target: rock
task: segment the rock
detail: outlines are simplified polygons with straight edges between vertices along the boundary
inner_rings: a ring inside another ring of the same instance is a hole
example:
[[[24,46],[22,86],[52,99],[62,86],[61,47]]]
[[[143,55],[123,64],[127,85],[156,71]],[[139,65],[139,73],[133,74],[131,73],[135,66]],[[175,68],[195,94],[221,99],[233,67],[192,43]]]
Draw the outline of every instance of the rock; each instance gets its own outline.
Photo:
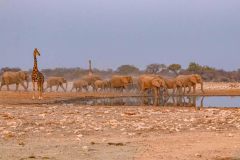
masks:
[[[103,129],[99,127],[95,127],[94,129],[95,131],[99,131]]]
[[[132,116],[137,114],[134,112],[124,112],[125,115]]]
[[[128,133],[129,136],[133,136],[137,134],[135,133]]]
[[[43,127],[39,127],[40,130],[44,130],[46,128]]]
[[[6,128],[4,127],[0,127],[0,131],[4,130]]]
[[[81,148],[85,151],[88,151],[89,150],[88,146],[84,146]]]
[[[120,146],[124,146],[124,144],[122,143],[115,143],[109,142],[108,145]]]
[[[22,146],[25,146],[25,144],[26,143],[22,142],[17,143]]]
[[[80,134],[76,136],[79,138],[82,138],[83,136],[84,135]]]
[[[125,131],[126,129],[127,128],[124,128],[120,129],[120,131]]]
[[[229,132],[228,137],[233,137],[234,135],[230,133]]]
[[[45,118],[45,115],[47,114],[40,114],[37,116],[44,118]]]
[[[102,142],[104,142],[108,139],[104,138],[103,137]]]
[[[197,153],[196,152],[195,157],[201,158],[203,156],[201,154]]]

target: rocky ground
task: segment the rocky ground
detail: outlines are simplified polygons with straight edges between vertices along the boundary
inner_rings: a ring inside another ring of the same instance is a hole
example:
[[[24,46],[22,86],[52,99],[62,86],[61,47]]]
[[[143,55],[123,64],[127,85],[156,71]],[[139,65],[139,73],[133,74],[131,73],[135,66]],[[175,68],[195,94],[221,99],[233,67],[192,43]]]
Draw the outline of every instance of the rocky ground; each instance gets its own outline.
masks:
[[[95,159],[99,160],[112,159],[182,159],[214,159],[218,160],[229,159],[240,159],[240,109],[202,109],[198,110],[194,108],[158,107],[147,106],[143,107],[139,106],[134,107],[122,106],[81,106],[72,104],[50,105],[43,104],[39,105],[0,105],[0,159],[6,160],[9,159],[17,160],[34,159],[77,159]]]
[[[87,97],[112,97],[119,96],[122,94],[102,93],[45,93],[43,101],[35,100],[31,100],[32,92],[10,92],[2,91],[0,94],[0,160],[64,160],[68,159],[75,160],[156,160],[160,159],[167,160],[240,160],[240,108],[208,108],[180,107],[172,106],[168,107],[156,106],[99,106],[81,105],[74,103],[73,99]],[[237,88],[227,89],[219,88],[217,89],[206,89],[206,95],[240,95],[240,90]],[[125,92],[123,96],[132,96],[135,94]]]

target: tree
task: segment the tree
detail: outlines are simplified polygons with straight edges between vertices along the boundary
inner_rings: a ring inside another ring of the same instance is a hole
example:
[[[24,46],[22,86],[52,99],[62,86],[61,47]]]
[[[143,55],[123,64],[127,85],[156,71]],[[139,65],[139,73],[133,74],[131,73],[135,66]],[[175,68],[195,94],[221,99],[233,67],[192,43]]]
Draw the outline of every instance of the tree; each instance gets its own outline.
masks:
[[[159,64],[155,63],[153,64],[149,64],[146,68],[145,72],[153,74],[155,74],[163,70],[164,69],[166,69],[166,65],[164,64]]]
[[[173,72],[177,75],[178,75],[178,74],[181,69],[182,68],[180,64],[172,64],[168,66],[168,70],[172,71]]]
[[[194,62],[191,62],[188,67],[187,70],[191,72],[197,72],[202,71],[202,66]]]
[[[188,67],[187,70],[191,72],[195,72],[199,73],[202,72],[206,72],[215,71],[216,69],[212,67],[207,66],[203,66],[198,64],[194,62],[191,62]]]
[[[138,73],[139,71],[139,69],[133,65],[122,65],[118,67],[116,71],[121,74],[125,74]]]
[[[202,71],[207,72],[217,71],[216,70],[216,69],[212,67],[207,66],[203,66],[202,69]]]

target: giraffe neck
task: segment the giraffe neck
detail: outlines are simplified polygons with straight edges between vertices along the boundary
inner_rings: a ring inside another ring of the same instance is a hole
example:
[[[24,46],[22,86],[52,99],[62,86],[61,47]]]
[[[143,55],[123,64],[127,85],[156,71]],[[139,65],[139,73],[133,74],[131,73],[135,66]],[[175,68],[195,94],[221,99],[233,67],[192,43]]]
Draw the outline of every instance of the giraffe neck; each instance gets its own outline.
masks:
[[[89,59],[89,76],[91,76],[93,74],[92,69],[91,59],[90,61]]]
[[[35,54],[34,56],[34,65],[33,69],[34,71],[38,71],[38,69],[37,58]]]

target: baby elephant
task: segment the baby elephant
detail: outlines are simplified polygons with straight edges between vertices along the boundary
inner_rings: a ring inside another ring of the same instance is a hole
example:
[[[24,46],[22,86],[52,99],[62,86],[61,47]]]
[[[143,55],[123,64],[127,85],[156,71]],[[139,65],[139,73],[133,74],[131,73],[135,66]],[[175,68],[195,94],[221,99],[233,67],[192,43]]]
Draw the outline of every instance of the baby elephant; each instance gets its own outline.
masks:
[[[54,86],[58,87],[56,89],[57,92],[59,88],[59,85],[66,93],[67,87],[67,83],[66,79],[63,78],[65,77],[49,77],[47,81],[47,86],[45,90],[47,90],[49,87],[51,92],[52,92],[52,87]],[[63,84],[66,83],[66,88],[63,87]]]
[[[73,84],[71,91],[72,92],[75,88],[76,90],[76,92],[78,92],[83,89],[85,89],[87,92],[88,88],[88,82],[84,80],[76,80],[78,81],[74,81]]]
[[[111,84],[110,85],[110,81],[106,80],[98,80],[94,82],[94,88],[97,92],[98,90],[99,89],[105,91],[110,88]]]

